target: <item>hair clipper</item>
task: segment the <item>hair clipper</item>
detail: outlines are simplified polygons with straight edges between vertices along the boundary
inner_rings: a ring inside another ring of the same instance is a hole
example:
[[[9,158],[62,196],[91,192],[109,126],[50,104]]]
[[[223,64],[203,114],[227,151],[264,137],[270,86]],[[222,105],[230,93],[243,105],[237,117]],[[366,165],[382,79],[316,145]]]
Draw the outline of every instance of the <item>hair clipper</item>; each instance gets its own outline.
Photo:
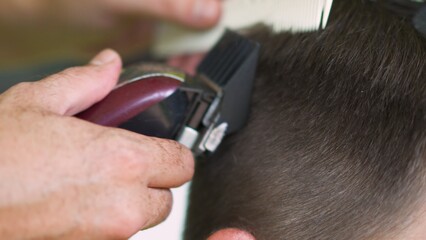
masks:
[[[176,140],[191,149],[195,155],[207,152],[214,152],[220,144],[224,136],[236,132],[244,126],[248,118],[251,94],[259,55],[259,44],[228,30],[199,65],[194,77],[180,70],[161,64],[155,64],[143,63],[131,66],[124,70],[116,87],[108,96],[87,110],[76,116],[80,118],[101,125],[122,128],[145,135]]]

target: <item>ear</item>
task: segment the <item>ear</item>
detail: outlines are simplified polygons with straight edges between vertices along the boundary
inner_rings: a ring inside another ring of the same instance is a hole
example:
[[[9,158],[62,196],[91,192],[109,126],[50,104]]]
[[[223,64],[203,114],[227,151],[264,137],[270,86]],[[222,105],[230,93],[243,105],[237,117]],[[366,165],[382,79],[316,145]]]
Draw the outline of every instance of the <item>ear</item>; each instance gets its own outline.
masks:
[[[230,229],[226,229],[220,230],[216,232],[207,239],[209,240],[256,240],[253,235],[243,230],[231,228]]]

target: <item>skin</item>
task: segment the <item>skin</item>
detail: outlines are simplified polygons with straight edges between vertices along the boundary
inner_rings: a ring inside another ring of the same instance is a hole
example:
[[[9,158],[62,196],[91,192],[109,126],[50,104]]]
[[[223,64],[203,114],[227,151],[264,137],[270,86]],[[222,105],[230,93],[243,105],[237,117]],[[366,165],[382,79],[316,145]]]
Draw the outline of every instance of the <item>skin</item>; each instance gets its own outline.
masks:
[[[238,229],[234,228],[231,228],[227,229],[223,229],[216,232],[210,236],[207,240],[257,240],[251,234],[245,231]]]
[[[404,226],[402,230],[399,228],[397,234],[388,234],[390,235],[385,234],[381,239],[397,240],[422,240],[426,239],[426,196],[422,196],[417,203],[416,210],[412,216],[405,221],[406,226]]]
[[[194,171],[194,164],[191,152],[174,141],[151,138],[122,130],[103,127],[71,117],[75,114],[87,108],[107,95],[116,84],[121,67],[121,60],[115,51],[107,50],[101,53],[86,66],[73,68],[35,83],[22,83],[12,88],[0,96],[0,163],[0,239],[126,239],[141,229],[147,228],[161,222],[169,213],[172,203],[172,197],[168,189],[179,186],[191,179]]]
[[[179,68],[190,74],[194,75],[196,71],[196,68],[205,56],[205,53],[197,53],[199,54],[184,55],[174,56],[168,59],[167,64],[171,66]]]
[[[0,1],[0,20],[16,23],[41,22],[60,21],[87,26],[90,25],[98,27],[110,25],[132,17],[141,19],[152,18],[167,20],[173,22],[196,28],[204,28],[213,26],[219,20],[221,9],[221,5],[219,0],[119,0],[94,0],[90,1],[80,0],[31,0],[27,1],[15,0]]]

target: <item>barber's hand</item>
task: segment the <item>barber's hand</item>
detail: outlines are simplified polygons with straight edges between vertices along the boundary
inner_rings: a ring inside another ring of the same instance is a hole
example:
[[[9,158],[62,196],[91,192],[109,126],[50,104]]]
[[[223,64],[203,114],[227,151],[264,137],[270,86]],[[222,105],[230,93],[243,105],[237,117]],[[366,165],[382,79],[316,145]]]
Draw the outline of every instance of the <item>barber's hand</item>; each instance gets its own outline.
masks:
[[[157,19],[161,19],[185,25],[190,27],[203,28],[214,25],[219,19],[221,12],[221,0],[89,0],[56,0],[52,1],[44,0],[28,1],[8,0],[0,1],[0,21],[2,18],[18,22],[23,19],[28,19],[31,23],[36,19],[48,19],[58,21],[64,20],[68,22],[95,26],[110,25],[131,18],[135,20],[149,17]]]
[[[25,83],[17,85],[0,96],[0,239],[125,239],[142,229],[158,224],[168,215],[172,204],[172,197],[169,188],[180,186],[192,178],[194,165],[191,153],[176,142],[147,137],[123,130],[103,127],[71,117],[106,96],[115,85],[121,68],[121,60],[115,52],[107,50],[96,57],[89,65],[70,69],[35,83]]]
[[[218,21],[220,14],[220,4],[222,0],[96,0],[100,4],[98,5],[104,4],[111,10],[117,13],[132,14],[136,15],[137,14],[151,16],[160,19],[167,20],[194,27],[206,27],[211,26]]]

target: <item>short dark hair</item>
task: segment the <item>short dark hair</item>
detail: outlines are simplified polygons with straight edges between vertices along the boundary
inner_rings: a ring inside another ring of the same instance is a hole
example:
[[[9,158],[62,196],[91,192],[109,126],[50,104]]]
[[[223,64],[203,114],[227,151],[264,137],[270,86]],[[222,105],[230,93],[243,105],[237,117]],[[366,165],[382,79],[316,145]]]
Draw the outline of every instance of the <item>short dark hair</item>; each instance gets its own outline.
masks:
[[[328,29],[312,33],[293,34],[287,33],[273,34],[267,30],[258,31],[253,35],[263,46],[257,81],[252,102],[252,113],[248,126],[242,131],[228,138],[219,151],[211,157],[198,160],[190,198],[190,203],[185,240],[204,240],[211,233],[223,227],[238,227],[251,231],[258,240],[295,239],[364,239],[398,232],[417,206],[417,201],[424,192],[425,175],[426,109],[426,42],[408,22],[389,12],[380,3],[358,0],[335,0]]]

